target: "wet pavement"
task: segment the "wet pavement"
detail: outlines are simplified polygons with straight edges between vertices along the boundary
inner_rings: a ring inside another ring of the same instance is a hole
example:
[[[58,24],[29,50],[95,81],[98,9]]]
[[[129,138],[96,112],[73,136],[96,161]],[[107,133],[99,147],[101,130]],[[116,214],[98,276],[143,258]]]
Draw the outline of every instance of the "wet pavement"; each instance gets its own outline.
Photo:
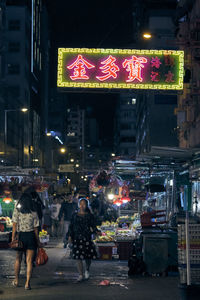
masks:
[[[0,300],[30,299],[45,300],[58,299],[79,300],[77,299],[91,300],[105,299],[114,300],[134,299],[141,300],[176,300],[180,299],[178,285],[178,276],[160,277],[144,277],[140,276],[132,278],[128,278],[128,269],[126,261],[93,261],[91,268],[91,277],[87,282],[75,283],[78,276],[74,261],[70,259],[67,250],[62,248],[62,244],[54,239],[46,248],[49,258],[49,262],[44,266],[34,268],[33,276],[31,281],[32,291],[24,291],[25,277],[25,266],[23,262],[20,280],[20,288],[14,288],[10,285],[14,277],[13,267],[15,258],[15,252],[8,250],[0,250]],[[99,286],[100,281],[107,279],[111,284],[108,286]]]

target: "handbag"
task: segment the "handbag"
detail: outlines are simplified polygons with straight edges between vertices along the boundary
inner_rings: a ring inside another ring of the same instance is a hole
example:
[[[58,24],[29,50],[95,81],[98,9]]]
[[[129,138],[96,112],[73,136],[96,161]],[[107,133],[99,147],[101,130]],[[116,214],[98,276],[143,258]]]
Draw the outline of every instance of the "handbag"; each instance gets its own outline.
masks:
[[[17,235],[15,239],[15,240],[12,241],[9,245],[11,249],[18,250],[22,250],[23,249],[23,245],[22,241],[19,240],[19,235]]]
[[[36,259],[36,265],[38,266],[46,264],[48,260],[48,255],[47,255],[45,250],[43,248],[39,248],[38,251]]]

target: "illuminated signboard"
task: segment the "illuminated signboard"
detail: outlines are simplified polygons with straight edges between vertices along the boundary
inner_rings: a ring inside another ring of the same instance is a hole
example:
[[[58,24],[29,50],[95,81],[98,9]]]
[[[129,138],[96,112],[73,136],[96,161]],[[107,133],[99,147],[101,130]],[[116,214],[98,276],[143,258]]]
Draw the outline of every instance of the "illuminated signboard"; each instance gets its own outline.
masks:
[[[169,90],[179,90],[183,89],[184,51],[166,50],[137,50],[103,49],[71,48],[58,48],[58,69],[57,86],[60,87],[85,88],[97,88],[120,89],[146,89]]]

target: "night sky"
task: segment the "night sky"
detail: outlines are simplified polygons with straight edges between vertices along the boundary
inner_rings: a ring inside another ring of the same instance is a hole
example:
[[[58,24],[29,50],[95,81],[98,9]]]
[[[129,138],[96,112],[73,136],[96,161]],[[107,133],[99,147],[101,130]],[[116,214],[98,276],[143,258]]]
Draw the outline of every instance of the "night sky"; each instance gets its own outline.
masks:
[[[115,0],[103,0],[99,1],[89,0],[84,1],[80,0],[75,1],[57,0],[56,1],[48,0],[47,4],[50,17],[51,58],[51,72],[52,76],[51,81],[51,86],[56,87],[56,78],[57,48],[60,47],[117,48],[125,48],[129,47],[132,40],[132,33],[131,6],[132,0],[126,0],[121,1]],[[108,140],[112,140],[113,134],[113,122],[115,105],[118,94],[110,93],[103,94],[98,92],[96,93],[74,93],[68,94],[71,102],[79,104],[84,108],[91,107],[93,111],[93,116],[95,116],[99,122],[100,128],[100,138],[106,137],[105,143],[108,144]]]

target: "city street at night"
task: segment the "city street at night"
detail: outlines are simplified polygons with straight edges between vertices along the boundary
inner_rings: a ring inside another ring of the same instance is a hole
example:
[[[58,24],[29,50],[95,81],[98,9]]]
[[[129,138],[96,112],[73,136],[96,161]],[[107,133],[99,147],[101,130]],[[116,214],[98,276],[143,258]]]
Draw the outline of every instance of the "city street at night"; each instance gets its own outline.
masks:
[[[200,300],[200,0],[75,0],[0,0],[0,300],[105,300]]]

